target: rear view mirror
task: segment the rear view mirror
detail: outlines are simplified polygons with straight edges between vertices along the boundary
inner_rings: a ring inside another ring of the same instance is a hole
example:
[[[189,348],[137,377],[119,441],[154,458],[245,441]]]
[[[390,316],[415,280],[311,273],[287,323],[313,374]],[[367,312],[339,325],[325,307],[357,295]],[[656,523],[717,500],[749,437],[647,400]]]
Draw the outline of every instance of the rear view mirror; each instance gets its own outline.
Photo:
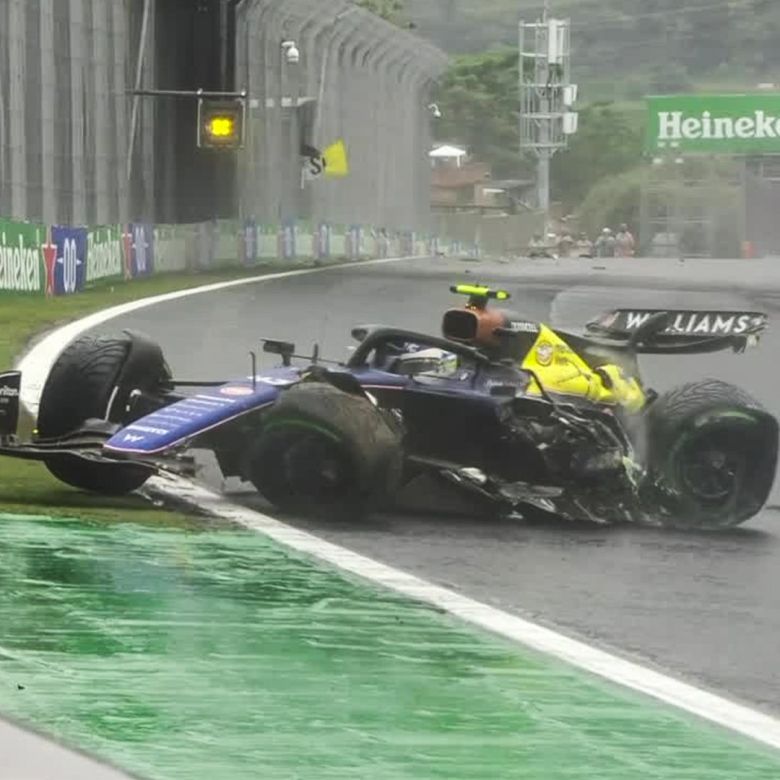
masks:
[[[295,352],[295,344],[277,340],[263,339],[263,352],[271,354],[276,354],[281,356],[283,361],[284,366],[289,366],[292,358]]]

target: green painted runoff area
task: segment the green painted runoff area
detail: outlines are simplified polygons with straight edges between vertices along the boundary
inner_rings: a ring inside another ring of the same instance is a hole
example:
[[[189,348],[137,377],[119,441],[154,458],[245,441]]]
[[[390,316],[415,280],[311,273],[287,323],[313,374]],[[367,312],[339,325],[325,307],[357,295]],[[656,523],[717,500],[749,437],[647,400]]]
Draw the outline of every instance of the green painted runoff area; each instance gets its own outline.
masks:
[[[362,778],[402,780],[409,778],[574,778],[743,779],[780,777],[780,756],[748,741],[462,625],[447,616],[317,566],[248,531],[216,527],[192,530],[0,516],[0,709],[144,777],[162,780],[255,780],[259,778]]]

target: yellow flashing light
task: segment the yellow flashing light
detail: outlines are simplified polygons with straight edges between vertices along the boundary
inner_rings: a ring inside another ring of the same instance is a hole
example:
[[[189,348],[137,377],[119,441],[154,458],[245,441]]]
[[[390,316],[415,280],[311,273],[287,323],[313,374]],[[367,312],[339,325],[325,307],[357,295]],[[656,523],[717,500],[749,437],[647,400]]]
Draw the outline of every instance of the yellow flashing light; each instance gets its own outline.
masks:
[[[207,126],[207,131],[212,138],[218,138],[223,139],[235,137],[236,131],[236,121],[234,115],[214,115],[209,118]]]

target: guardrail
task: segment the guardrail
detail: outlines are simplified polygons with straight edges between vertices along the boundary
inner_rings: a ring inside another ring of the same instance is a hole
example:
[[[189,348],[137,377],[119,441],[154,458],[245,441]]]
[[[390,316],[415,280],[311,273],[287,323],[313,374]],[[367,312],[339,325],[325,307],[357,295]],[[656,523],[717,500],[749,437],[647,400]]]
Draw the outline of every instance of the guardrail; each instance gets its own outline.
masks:
[[[234,267],[251,267],[274,261],[325,261],[332,258],[354,260],[389,257],[479,254],[479,247],[416,232],[395,232],[356,225],[290,223],[282,225],[262,224],[253,219],[242,222],[224,220],[182,225],[135,223],[89,227],[53,225],[0,219],[0,291],[57,296],[74,294],[101,280],[125,281],[165,272],[195,272]]]

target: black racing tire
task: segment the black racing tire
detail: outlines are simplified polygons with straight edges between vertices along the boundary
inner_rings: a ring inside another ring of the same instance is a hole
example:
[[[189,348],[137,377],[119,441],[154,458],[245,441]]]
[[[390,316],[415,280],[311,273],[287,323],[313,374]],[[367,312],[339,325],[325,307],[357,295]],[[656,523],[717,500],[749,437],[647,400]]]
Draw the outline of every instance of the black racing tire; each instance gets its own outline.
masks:
[[[774,481],[778,454],[778,422],[751,396],[739,388],[719,380],[709,379],[683,385],[661,396],[651,404],[646,417],[647,459],[650,493],[661,512],[656,519],[666,526],[683,529],[722,530],[739,525],[758,513],[767,500]]]
[[[36,434],[41,438],[54,438],[68,434],[90,419],[105,419],[122,424],[130,423],[126,411],[129,394],[133,388],[152,392],[171,376],[159,348],[151,350],[134,369],[133,376],[123,378],[123,386],[118,388],[117,383],[130,352],[132,341],[128,336],[109,337],[85,335],[75,340],[62,352],[53,365],[41,394]],[[75,488],[105,495],[124,495],[141,487],[150,476],[150,470],[131,465],[95,463],[75,456],[59,456],[46,461],[47,468],[59,480]]]
[[[285,391],[279,401],[264,416],[261,430],[248,458],[247,477],[262,496],[281,511],[324,519],[359,519],[393,498],[401,482],[403,459],[400,433],[375,405],[364,397],[344,392],[325,382],[304,382]]]

